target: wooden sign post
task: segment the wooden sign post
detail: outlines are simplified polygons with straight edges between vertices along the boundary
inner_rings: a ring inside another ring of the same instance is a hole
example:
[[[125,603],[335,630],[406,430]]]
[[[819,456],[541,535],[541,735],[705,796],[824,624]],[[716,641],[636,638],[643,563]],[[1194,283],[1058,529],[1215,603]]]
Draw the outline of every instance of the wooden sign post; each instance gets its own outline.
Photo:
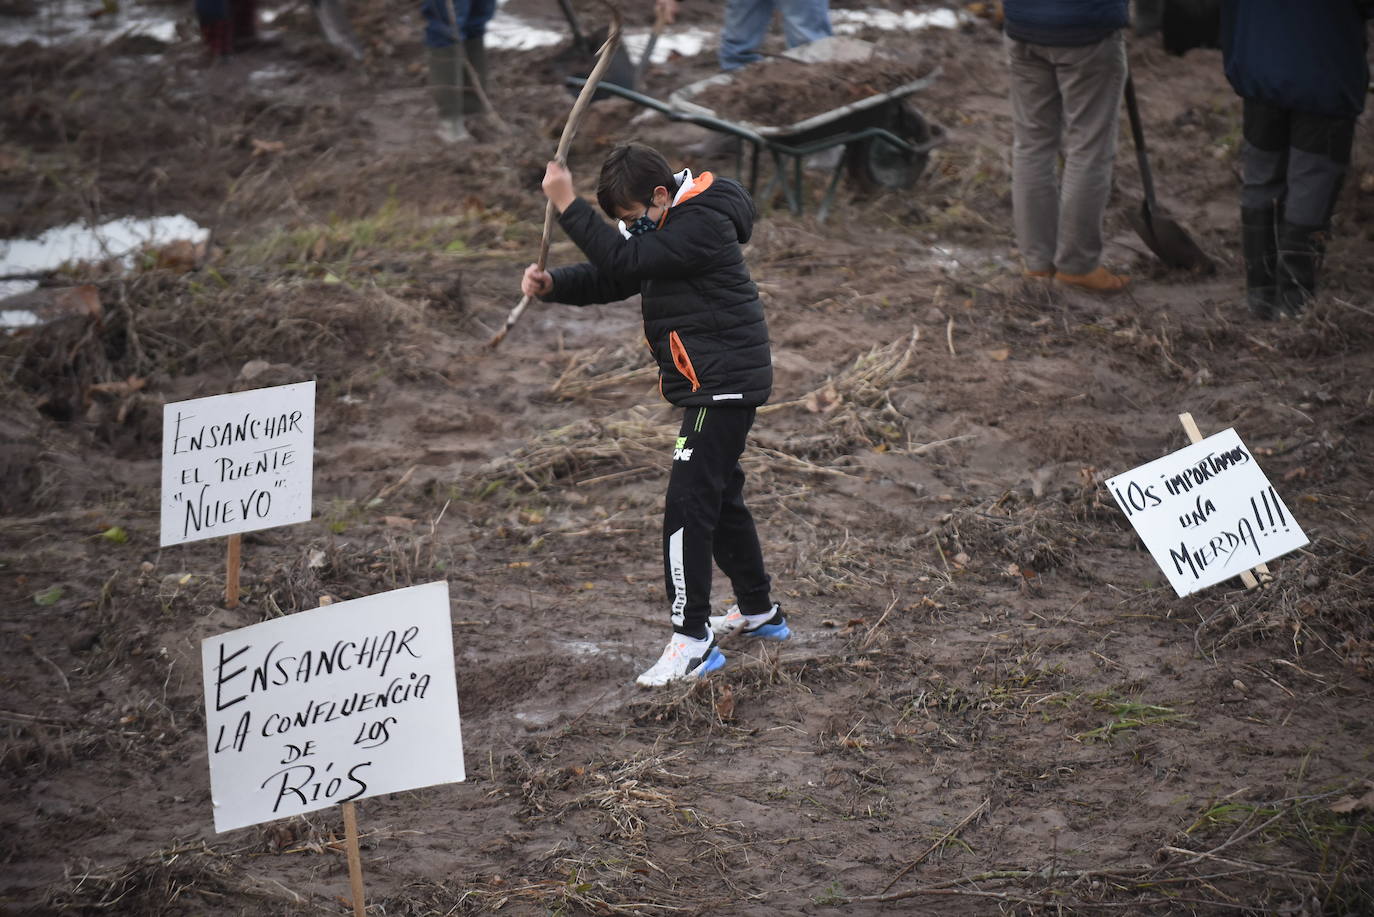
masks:
[[[1265,562],[1309,543],[1306,537],[1248,449],[1232,428],[1203,439],[1190,415],[1179,416],[1192,442],[1189,446],[1104,482],[1180,598],[1238,575],[1249,589],[1259,584],[1250,569],[1269,575]]]
[[[319,608],[265,621],[202,641],[207,738],[215,828],[222,831],[341,805],[354,915],[363,917],[365,900],[355,800],[465,779],[447,582],[441,581],[339,603],[322,596]]]
[[[1256,578],[1255,571],[1263,577],[1263,585],[1272,581],[1272,576],[1266,564],[1260,563],[1253,568],[1254,572],[1250,569],[1245,570],[1240,573],[1240,578],[1244,586],[1248,589],[1260,588],[1262,584],[1260,580]],[[1190,411],[1177,415],[1191,443],[1195,444],[1201,442],[1204,438]]]
[[[235,533],[227,537],[225,603],[227,608],[232,609],[238,607],[240,592],[241,547],[242,539],[241,534]]]
[[[346,857],[349,869],[350,885],[353,909],[355,917],[365,917],[365,894],[362,871],[359,837],[357,822],[356,805],[352,800],[341,803],[345,832]],[[333,603],[333,598],[327,594],[319,597],[319,606],[323,607]]]
[[[358,917],[365,917],[365,900],[355,802],[349,801],[341,804],[345,829],[346,850],[354,915]]]
[[[166,404],[164,408],[162,483],[161,543],[162,547],[227,535],[225,605],[233,609],[240,603],[241,533],[310,520],[311,515],[315,382],[307,382]]]

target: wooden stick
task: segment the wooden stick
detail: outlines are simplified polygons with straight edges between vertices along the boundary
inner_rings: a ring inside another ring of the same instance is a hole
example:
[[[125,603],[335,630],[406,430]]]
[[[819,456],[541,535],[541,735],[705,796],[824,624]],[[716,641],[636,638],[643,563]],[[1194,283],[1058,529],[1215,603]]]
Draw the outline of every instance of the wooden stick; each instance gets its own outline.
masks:
[[[990,796],[957,824],[943,835],[893,878],[883,890],[883,894],[887,893],[903,876],[926,859],[929,855],[948,840],[959,833],[964,827],[976,818],[990,806]]]
[[[621,14],[615,4],[605,0],[612,13],[612,21],[607,39],[599,51],[597,61],[577,97],[564,128],[555,155],[555,161],[566,166],[566,156],[598,84],[611,63],[611,58],[620,41],[621,25]],[[546,206],[545,216],[537,266],[542,271],[546,264],[555,214],[554,206],[551,201]],[[503,327],[489,342],[488,346],[493,349],[499,345],[524,312],[530,301],[530,296],[523,296],[510,313]]]
[[[233,609],[239,606],[240,592],[241,534],[237,533],[228,536],[227,547],[226,569],[225,602],[227,608]]]
[[[1205,439],[1190,412],[1184,412],[1178,416],[1181,424],[1189,438],[1191,443],[1195,444]],[[1262,584],[1249,569],[1240,572],[1240,578],[1247,589],[1256,589]],[[1273,578],[1266,564],[1260,564],[1253,568],[1266,578],[1266,582]]]
[[[354,917],[365,917],[364,890],[355,804],[350,801],[342,803],[348,864]]]
[[[365,894],[363,881],[356,812],[356,803],[349,801],[341,804],[345,830],[345,841],[354,917],[365,917]],[[333,604],[334,598],[326,593],[318,597],[318,605],[322,607]]]
[[[490,100],[475,68],[468,57],[464,53],[464,64],[467,77],[473,88],[474,92],[483,108],[485,114],[491,117],[499,132],[503,134],[509,133],[509,124],[498,114]]]

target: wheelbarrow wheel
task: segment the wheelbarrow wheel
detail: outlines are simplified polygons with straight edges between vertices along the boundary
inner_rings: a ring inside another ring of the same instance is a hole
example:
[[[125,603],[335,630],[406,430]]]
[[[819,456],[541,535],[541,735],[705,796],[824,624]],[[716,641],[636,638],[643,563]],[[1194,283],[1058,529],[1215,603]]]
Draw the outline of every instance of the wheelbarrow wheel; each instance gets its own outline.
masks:
[[[929,152],[911,152],[897,148],[880,138],[875,137],[847,144],[847,150],[850,175],[859,187],[867,191],[892,190],[905,190],[913,186],[924,171],[930,157]],[[903,102],[892,107],[883,127],[910,143],[920,145],[928,143],[935,136],[935,131],[918,110]]]

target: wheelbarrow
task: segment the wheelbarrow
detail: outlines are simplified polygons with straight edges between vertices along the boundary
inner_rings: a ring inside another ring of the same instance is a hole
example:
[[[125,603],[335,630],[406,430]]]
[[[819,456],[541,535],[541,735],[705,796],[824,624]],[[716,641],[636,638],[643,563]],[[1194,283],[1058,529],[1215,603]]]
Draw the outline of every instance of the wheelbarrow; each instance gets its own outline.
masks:
[[[749,147],[748,189],[756,195],[760,158],[766,150],[774,163],[773,177],[763,194],[766,198],[780,188],[792,213],[803,212],[803,162],[809,156],[839,147],[844,149],[831,171],[828,187],[817,210],[818,221],[825,222],[842,176],[847,172],[864,188],[903,190],[912,187],[924,170],[932,150],[944,140],[945,130],[925,118],[906,98],[931,84],[940,76],[938,68],[920,78],[883,93],[877,93],[789,125],[764,125],[721,118],[714,111],[694,100],[707,89],[747,77],[748,71],[770,65],[767,60],[742,70],[718,74],[679,89],[664,102],[615,84],[602,83],[604,90],[661,113],[673,121],[689,122],[741,140],[736,159],[737,171],[743,176],[745,145]],[[875,46],[852,38],[829,38],[790,50],[783,56],[809,63],[858,59],[867,61]]]

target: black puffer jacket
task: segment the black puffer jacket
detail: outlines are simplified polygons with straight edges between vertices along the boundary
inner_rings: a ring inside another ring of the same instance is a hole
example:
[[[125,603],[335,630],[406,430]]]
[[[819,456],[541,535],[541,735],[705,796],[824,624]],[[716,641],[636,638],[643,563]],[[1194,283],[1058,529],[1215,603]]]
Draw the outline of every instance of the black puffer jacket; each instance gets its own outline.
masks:
[[[760,406],[768,400],[772,384],[772,367],[767,327],[757,291],[745,265],[741,245],[749,240],[756,212],[752,200],[738,183],[702,172],[677,199],[656,231],[626,239],[580,197],[561,214],[559,223],[590,261],[552,270],[553,290],[546,300],[576,305],[615,302],[640,293],[645,336],[660,369],[660,392],[674,405]]]

